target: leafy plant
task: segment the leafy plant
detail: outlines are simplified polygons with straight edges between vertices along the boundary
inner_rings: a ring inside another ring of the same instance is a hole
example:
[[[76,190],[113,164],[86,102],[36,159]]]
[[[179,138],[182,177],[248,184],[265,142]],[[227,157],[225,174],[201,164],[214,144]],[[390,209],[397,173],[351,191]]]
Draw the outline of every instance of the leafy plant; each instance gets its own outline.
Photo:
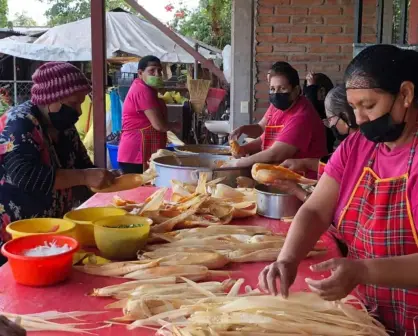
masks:
[[[48,25],[52,26],[69,23],[90,17],[91,11],[90,0],[38,0],[38,1],[52,5],[45,13],[48,20]],[[130,7],[122,0],[106,0],[106,9],[109,10],[119,7],[125,10],[129,11]]]
[[[171,27],[179,32],[183,35],[188,36],[221,49],[226,45],[231,43],[231,27],[232,5],[232,0],[200,0],[199,7],[195,10],[190,11],[184,6],[176,10],[176,13],[180,12],[185,13],[181,17],[176,15],[171,23]],[[174,8],[169,7],[172,11]]]

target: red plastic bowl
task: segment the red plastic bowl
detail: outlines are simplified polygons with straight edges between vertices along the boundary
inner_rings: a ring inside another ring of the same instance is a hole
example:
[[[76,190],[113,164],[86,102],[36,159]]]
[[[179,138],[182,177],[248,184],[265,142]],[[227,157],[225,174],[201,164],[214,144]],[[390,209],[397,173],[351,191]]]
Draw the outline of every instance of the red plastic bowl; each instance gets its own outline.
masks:
[[[3,245],[1,251],[4,256],[7,257],[14,277],[17,283],[29,286],[46,286],[55,284],[63,281],[68,278],[72,270],[72,262],[74,253],[78,250],[79,244],[75,239],[65,236],[47,234],[43,235],[36,235],[23,237],[12,240]],[[24,251],[31,249],[40,245],[44,245],[45,242],[50,243],[55,241],[59,247],[66,244],[71,248],[70,251],[57,255],[41,257],[32,257],[23,255]]]

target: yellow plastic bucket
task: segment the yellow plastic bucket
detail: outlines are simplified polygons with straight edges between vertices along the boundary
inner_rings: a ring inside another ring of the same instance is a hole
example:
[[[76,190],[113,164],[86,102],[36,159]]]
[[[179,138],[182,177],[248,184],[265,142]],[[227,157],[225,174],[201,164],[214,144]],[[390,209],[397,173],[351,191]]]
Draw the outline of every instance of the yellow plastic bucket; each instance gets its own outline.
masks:
[[[152,220],[144,217],[127,215],[125,216],[117,216],[105,218],[94,222],[94,236],[97,246],[100,251],[102,256],[108,259],[115,260],[131,260],[136,259],[137,251],[145,246],[150,231],[150,227],[152,224]],[[138,224],[138,227],[128,228],[118,228],[122,225],[133,225]]]
[[[93,223],[98,220],[104,218],[114,216],[122,216],[127,213],[125,210],[117,208],[111,207],[94,207],[90,208],[87,208],[75,210],[69,212],[65,214],[64,219],[72,221],[76,224],[75,233],[75,237],[81,246],[93,247],[97,246],[96,245],[94,237],[94,232]]]
[[[20,237],[50,233],[72,237],[74,238],[75,224],[72,222],[64,219],[50,218],[33,218],[31,219],[27,219],[16,221],[10,224],[6,227],[6,231],[12,236],[12,239],[20,238]]]

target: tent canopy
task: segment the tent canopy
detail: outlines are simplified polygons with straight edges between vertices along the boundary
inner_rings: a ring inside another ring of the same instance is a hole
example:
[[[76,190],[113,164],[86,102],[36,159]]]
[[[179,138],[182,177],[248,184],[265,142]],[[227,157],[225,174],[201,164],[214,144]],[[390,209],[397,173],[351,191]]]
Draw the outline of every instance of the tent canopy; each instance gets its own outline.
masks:
[[[148,55],[154,55],[160,58],[162,62],[173,63],[194,63],[194,58],[154,26],[134,15],[124,12],[106,12],[106,20],[107,58],[113,58],[118,51],[141,57]],[[81,20],[52,28],[32,43],[0,40],[0,53],[7,54],[17,57],[41,61],[91,61],[92,57],[91,42],[91,18]],[[213,52],[216,48],[211,48],[211,51],[203,47],[199,47],[199,52],[206,58],[221,58],[222,56]],[[180,35],[192,47],[198,42]]]

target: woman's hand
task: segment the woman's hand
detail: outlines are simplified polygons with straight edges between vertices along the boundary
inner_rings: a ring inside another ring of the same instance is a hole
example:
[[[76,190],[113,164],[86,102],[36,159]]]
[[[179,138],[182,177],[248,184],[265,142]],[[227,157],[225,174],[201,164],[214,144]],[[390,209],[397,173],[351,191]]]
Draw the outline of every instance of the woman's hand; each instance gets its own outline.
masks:
[[[308,170],[307,164],[305,159],[287,159],[289,160],[285,160],[281,165],[284,167],[296,172],[298,171],[300,172],[304,172]]]
[[[315,73],[311,71],[309,72],[308,73],[306,77],[307,86],[310,86],[315,84],[314,74]]]
[[[104,169],[96,168],[92,168],[94,169],[87,169],[83,171],[84,179],[84,184],[89,187],[91,188],[98,189],[103,189],[108,187],[113,184],[115,178],[115,174],[108,170]]]
[[[272,294],[277,296],[278,292],[276,278],[280,278],[280,292],[283,297],[287,298],[289,294],[289,289],[296,279],[297,271],[299,264],[295,262],[290,261],[282,261],[278,260],[263,269],[259,276],[259,285],[260,289],[264,291]]]
[[[356,260],[344,258],[333,259],[311,266],[311,271],[318,272],[331,271],[331,276],[325,279],[318,280],[308,279],[305,280],[312,292],[316,293],[326,300],[331,301],[339,300],[344,298],[352,292],[358,285],[364,283],[363,279],[367,274],[367,268],[362,260]]]
[[[26,336],[26,330],[17,324],[11,321],[4,316],[0,316],[0,336]]]
[[[293,181],[289,180],[276,180],[272,185],[281,191],[281,192],[286,193],[292,195],[296,195],[296,194],[298,190],[302,190],[303,192],[303,188],[300,185]]]
[[[232,131],[232,133],[230,133],[229,139],[232,140],[238,140],[243,133],[243,127],[241,126]]]
[[[228,160],[220,167],[223,168],[234,168],[243,167],[243,163],[241,159],[231,159],[233,160]]]

